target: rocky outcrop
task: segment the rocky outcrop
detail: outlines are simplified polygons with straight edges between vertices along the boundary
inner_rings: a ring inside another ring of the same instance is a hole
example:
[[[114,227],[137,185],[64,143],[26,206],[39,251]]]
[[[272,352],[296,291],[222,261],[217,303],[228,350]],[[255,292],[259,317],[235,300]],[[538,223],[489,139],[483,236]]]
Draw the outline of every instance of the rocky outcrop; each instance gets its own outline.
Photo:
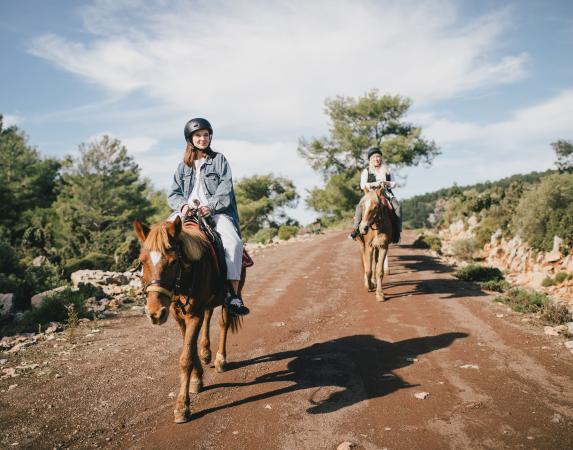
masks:
[[[12,310],[14,303],[14,294],[12,293],[1,293],[0,296],[0,317],[2,317],[10,314]]]

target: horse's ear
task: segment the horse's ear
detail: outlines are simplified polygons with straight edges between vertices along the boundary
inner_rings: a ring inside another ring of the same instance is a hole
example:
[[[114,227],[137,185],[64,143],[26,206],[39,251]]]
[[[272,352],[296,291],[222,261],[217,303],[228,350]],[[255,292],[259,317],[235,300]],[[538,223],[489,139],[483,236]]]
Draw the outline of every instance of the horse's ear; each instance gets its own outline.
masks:
[[[167,229],[169,235],[173,238],[177,238],[177,237],[180,233],[182,229],[182,222],[180,216],[177,216],[174,221],[170,223]]]
[[[137,220],[133,220],[133,226],[135,233],[138,238],[138,240],[142,243],[145,241],[147,236],[149,232],[149,227],[141,223]]]

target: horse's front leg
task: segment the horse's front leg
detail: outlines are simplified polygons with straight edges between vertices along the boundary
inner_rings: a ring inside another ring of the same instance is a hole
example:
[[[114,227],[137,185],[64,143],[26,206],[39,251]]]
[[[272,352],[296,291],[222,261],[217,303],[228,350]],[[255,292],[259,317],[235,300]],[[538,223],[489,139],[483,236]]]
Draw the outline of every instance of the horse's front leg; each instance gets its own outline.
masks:
[[[367,290],[370,291],[372,290],[372,285],[371,281],[372,273],[372,249],[369,245],[365,245],[363,252],[363,256],[364,278],[364,283]]]
[[[199,344],[199,355],[202,363],[206,365],[210,363],[212,356],[210,348],[210,323],[213,312],[213,308],[206,310],[204,316],[200,337]]]
[[[382,247],[379,247],[378,252],[378,260],[376,266],[376,281],[377,285],[376,294],[377,301],[381,302],[385,301],[385,297],[382,286],[382,283],[384,275],[384,263],[387,256],[388,249],[387,245]]]
[[[227,362],[226,357],[226,342],[231,318],[226,308],[222,306],[221,309],[221,315],[219,321],[220,328],[219,341],[219,347],[216,355],[215,362],[215,367],[217,371],[221,373],[225,371]]]
[[[176,402],[174,414],[176,423],[183,423],[188,421],[190,417],[189,405],[190,401],[189,395],[190,377],[192,377],[191,382],[197,385],[197,379],[201,383],[202,369],[201,364],[197,354],[197,339],[203,317],[203,313],[201,316],[189,316],[185,317],[185,334],[183,346],[179,361],[180,369],[180,387]]]

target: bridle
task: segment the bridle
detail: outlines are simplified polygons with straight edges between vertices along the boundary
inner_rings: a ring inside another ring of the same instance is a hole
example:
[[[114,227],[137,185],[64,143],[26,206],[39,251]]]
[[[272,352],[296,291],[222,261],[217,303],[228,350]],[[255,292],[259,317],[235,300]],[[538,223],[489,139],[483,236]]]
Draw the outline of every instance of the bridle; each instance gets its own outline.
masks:
[[[174,248],[176,255],[176,276],[171,286],[166,286],[164,282],[160,279],[153,279],[148,283],[143,283],[143,293],[147,294],[151,292],[155,292],[167,296],[173,303],[176,295],[185,294],[181,289],[182,283],[183,265],[184,267],[181,245],[177,242]],[[192,286],[190,286],[188,290],[187,295],[191,290]],[[140,264],[141,270],[143,265],[144,264]]]

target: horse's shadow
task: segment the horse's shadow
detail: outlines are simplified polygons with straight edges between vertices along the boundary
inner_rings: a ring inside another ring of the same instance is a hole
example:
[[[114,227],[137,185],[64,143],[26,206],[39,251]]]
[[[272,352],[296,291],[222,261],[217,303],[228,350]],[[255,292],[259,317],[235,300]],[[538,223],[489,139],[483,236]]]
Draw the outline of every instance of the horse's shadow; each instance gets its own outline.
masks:
[[[370,335],[360,335],[348,336],[290,351],[281,352],[229,364],[228,369],[230,371],[253,365],[290,359],[285,370],[280,370],[262,375],[249,382],[222,383],[206,386],[207,390],[228,387],[244,387],[278,382],[291,384],[283,387],[251,396],[226,404],[196,412],[192,418],[198,418],[213,412],[301,390],[309,390],[307,413],[314,414],[330,413],[363,401],[387,395],[399,389],[418,386],[407,382],[391,371],[411,365],[416,356],[450,346],[456,339],[468,337],[466,333],[453,332],[443,334],[409,339],[393,343],[380,340]]]

